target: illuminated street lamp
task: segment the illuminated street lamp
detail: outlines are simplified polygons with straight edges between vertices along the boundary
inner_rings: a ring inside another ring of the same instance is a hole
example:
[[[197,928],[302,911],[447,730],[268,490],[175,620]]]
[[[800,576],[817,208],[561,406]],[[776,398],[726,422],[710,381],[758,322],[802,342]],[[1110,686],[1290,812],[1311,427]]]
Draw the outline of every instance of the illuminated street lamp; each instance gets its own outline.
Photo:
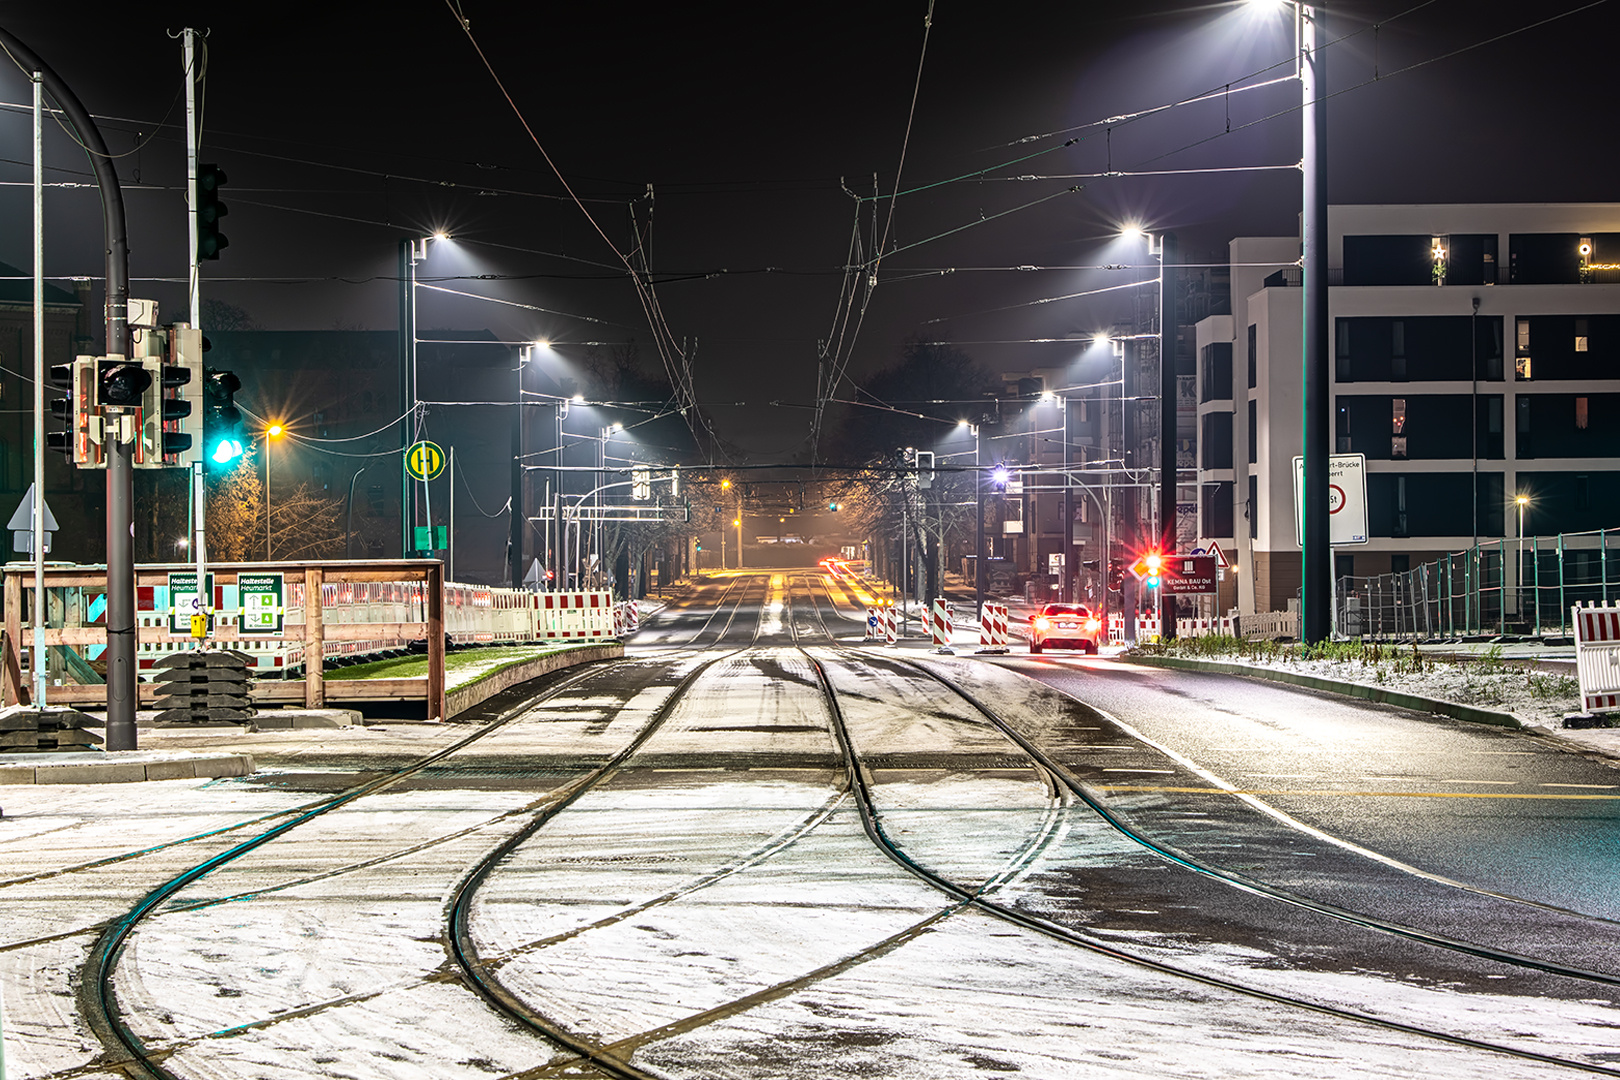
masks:
[[[271,541],[271,506],[270,497],[271,457],[270,448],[272,440],[281,438],[284,433],[284,426],[278,422],[272,422],[264,428],[265,464],[266,547],[266,561],[272,560]]]
[[[1518,524],[1517,565],[1515,574],[1517,585],[1517,603],[1521,619],[1523,614],[1523,573],[1524,569],[1523,548],[1525,514],[1531,500],[1528,495],[1521,493],[1515,497]]]

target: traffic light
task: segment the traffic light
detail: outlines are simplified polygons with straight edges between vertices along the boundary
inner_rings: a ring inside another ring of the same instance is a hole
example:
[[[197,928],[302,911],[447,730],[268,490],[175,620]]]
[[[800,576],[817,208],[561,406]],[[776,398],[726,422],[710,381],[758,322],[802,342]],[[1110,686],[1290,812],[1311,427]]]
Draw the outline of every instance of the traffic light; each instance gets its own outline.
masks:
[[[1158,551],[1150,551],[1144,556],[1143,561],[1146,572],[1144,579],[1146,584],[1149,588],[1156,588],[1160,583],[1163,566],[1163,557]]]
[[[157,358],[147,358],[142,362],[150,381],[142,395],[142,437],[137,463],[150,467],[162,467],[180,464],[178,458],[192,447],[193,439],[191,435],[180,430],[181,422],[192,415],[193,403],[181,394],[181,388],[191,383],[191,372],[187,367],[168,364]]]
[[[48,388],[50,410],[55,417],[62,422],[62,431],[48,431],[46,438],[48,448],[63,453],[69,464],[74,462],[74,434],[77,428],[73,408],[75,400],[74,387],[75,364],[51,365],[48,382],[62,393],[60,397]]]
[[[219,231],[219,219],[228,213],[228,208],[219,199],[219,188],[225,185],[228,177],[217,164],[200,164],[198,168],[196,184],[197,188],[197,199],[198,259],[214,260],[219,258],[219,251],[229,243],[227,237]]]
[[[121,356],[101,359],[98,364],[97,379],[99,405],[106,406],[139,408],[148,389],[153,384],[153,376],[143,361],[126,359]]]
[[[232,372],[207,368],[204,374],[204,456],[209,468],[223,469],[231,466],[244,454],[242,415],[234,405],[234,394],[241,388],[240,379]]]
[[[935,453],[930,451],[916,451],[917,482],[919,489],[932,489],[935,477]]]

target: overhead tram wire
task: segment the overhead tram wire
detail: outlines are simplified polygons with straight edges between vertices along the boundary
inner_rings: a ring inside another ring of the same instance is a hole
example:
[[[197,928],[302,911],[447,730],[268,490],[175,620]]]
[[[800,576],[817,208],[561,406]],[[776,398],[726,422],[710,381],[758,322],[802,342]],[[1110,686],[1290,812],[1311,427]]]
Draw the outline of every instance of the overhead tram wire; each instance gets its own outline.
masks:
[[[891,199],[882,234],[876,237],[870,264],[861,276],[865,279],[866,289],[841,359],[836,353],[824,388],[818,389],[818,399],[834,397],[846,372],[876,284],[878,271],[893,229],[896,202]],[[897,190],[903,173],[919,97],[934,13],[934,0],[928,0],[922,44],[920,49],[916,75],[894,181]],[[813,420],[811,436],[811,459],[816,460],[825,410],[818,409]],[[846,338],[840,332],[839,340],[841,349]],[[859,207],[857,202],[857,229]]]
[[[646,316],[667,375],[678,389],[684,386],[679,368],[670,355],[673,336],[658,304],[654,288],[636,269],[625,254],[607,235],[595,217],[579,198],[541,142],[521,109],[516,103],[470,28],[470,23],[459,10],[455,0],[446,0],[447,7],[530,140],[591,226],[629,272]],[[683,416],[694,437],[700,439],[698,418],[683,412]],[[695,401],[688,401],[692,412],[696,412]],[[685,391],[688,398],[692,397],[688,386]]]

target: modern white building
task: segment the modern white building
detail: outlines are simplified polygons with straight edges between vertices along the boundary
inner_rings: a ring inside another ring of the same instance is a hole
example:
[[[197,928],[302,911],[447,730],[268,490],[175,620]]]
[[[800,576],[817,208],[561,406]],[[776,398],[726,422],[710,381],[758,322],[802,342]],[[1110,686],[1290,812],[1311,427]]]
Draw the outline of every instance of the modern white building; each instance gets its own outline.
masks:
[[[1403,571],[1482,542],[1518,536],[1521,495],[1525,535],[1544,535],[1620,525],[1620,204],[1332,205],[1328,213],[1333,412],[1336,452],[1365,454],[1369,542],[1336,549],[1336,577]],[[1230,244],[1231,315],[1212,315],[1196,322],[1200,536],[1236,553],[1239,611],[1282,611],[1300,590],[1300,552],[1295,533],[1292,458],[1301,452],[1302,318],[1298,237],[1234,239]]]

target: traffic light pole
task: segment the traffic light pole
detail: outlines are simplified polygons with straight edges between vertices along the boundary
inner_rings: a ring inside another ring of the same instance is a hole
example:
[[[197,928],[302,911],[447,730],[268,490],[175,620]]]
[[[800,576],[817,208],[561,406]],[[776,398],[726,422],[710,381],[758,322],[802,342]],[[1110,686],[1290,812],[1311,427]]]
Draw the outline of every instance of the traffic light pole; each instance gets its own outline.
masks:
[[[200,264],[197,185],[198,137],[195,115],[196,54],[196,31],[188,27],[182,30],[186,104],[188,236],[190,326],[200,329]],[[203,456],[208,452],[199,422],[197,460],[193,463],[192,492],[193,534],[191,539],[199,601],[199,612],[207,617],[214,597],[207,595],[205,527],[206,503]],[[199,385],[196,392],[198,409],[203,408],[203,387]]]
[[[107,555],[108,559],[107,656],[108,709],[105,748],[110,751],[136,749],[135,593],[133,551],[133,465],[130,445],[114,442],[109,456],[107,479]],[[67,85],[19,39],[0,28],[0,43],[24,71],[37,72],[46,91],[53,97],[81,145],[85,147],[100,192],[103,212],[106,278],[105,341],[107,355],[128,355],[128,247],[124,205],[112,157],[93,119]]]

